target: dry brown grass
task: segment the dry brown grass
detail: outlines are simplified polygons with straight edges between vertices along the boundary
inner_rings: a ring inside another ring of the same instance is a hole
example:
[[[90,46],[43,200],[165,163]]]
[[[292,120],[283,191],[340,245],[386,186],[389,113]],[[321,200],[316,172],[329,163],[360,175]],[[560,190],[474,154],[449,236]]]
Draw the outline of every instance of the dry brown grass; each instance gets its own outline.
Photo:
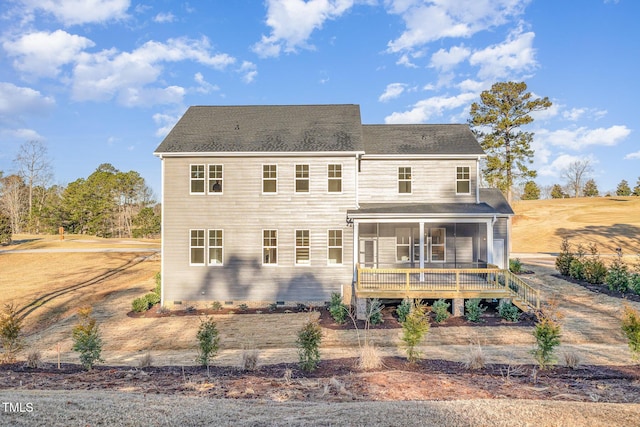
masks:
[[[596,243],[602,253],[614,253],[617,247],[621,247],[626,254],[634,254],[640,252],[640,214],[640,197],[616,197],[600,198],[585,198],[519,201],[514,203],[513,207],[516,214],[513,220],[513,252],[559,253],[561,240],[566,236],[574,244],[583,243],[586,247],[587,243]]]

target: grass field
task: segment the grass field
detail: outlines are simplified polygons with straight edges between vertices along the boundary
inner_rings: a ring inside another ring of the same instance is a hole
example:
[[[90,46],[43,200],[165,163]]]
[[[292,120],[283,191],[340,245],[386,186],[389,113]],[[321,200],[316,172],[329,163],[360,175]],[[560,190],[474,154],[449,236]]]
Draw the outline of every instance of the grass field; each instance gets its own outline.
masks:
[[[562,239],[566,237],[573,244],[581,243],[585,246],[590,243],[596,243],[601,253],[614,253],[616,248],[621,247],[626,255],[640,253],[640,197],[613,197],[611,198],[586,198],[519,201],[512,204],[516,214],[513,220],[513,235],[512,252],[553,253],[559,253]]]

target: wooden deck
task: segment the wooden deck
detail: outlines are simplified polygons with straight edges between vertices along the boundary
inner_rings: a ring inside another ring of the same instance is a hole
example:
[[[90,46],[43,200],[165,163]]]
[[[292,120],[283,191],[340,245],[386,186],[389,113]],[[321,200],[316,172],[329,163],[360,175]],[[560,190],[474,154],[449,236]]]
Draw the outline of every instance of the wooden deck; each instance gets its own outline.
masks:
[[[357,269],[357,279],[355,289],[357,296],[367,298],[396,299],[402,298],[425,299],[481,298],[485,299],[502,298],[509,298],[520,308],[526,311],[540,309],[540,291],[532,287],[508,270],[500,269],[494,265],[486,268],[448,269],[425,269],[413,268],[399,269],[361,268],[358,264]]]

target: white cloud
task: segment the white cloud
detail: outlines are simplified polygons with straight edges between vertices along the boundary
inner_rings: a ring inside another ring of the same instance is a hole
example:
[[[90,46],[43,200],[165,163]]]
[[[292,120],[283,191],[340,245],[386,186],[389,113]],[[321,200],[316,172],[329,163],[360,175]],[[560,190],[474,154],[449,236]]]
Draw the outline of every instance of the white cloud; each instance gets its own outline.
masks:
[[[170,12],[166,12],[168,13],[159,13],[153,18],[154,22],[159,23],[170,23],[175,21],[175,16]]]
[[[0,135],[10,138],[25,141],[42,141],[46,139],[33,129],[19,128],[17,129],[4,129],[0,130]]]
[[[522,14],[525,6],[530,0],[490,0],[462,1],[438,0],[429,1],[415,0],[388,0],[387,5],[389,13],[400,15],[405,22],[406,30],[395,40],[388,42],[388,49],[392,52],[400,52],[406,50],[411,50],[421,45],[447,37],[469,37],[479,31],[501,25],[509,20]]]
[[[640,159],[640,151],[635,152],[631,153],[625,155],[624,160]]]
[[[26,113],[31,114],[40,114],[48,112],[54,107],[55,103],[54,99],[50,97],[44,96],[38,91],[30,88],[17,86],[11,83],[0,82],[0,121],[5,117],[9,116],[16,117]]]
[[[537,63],[535,59],[535,49],[533,49],[533,42],[535,35],[533,32],[520,33],[520,29],[510,34],[505,42],[474,52],[469,59],[469,63],[480,68],[478,72],[478,77],[487,80],[497,80],[508,77],[513,75],[531,71],[537,67]]]
[[[263,35],[260,41],[253,46],[253,51],[262,57],[276,57],[282,52],[294,52],[299,48],[311,49],[312,47],[307,41],[314,30],[321,28],[325,21],[338,18],[353,6],[353,0],[267,0],[267,16],[266,23],[271,29],[271,34],[267,36]]]
[[[478,96],[474,93],[463,93],[458,95],[449,97],[433,97],[420,101],[414,105],[411,110],[403,112],[395,112],[385,118],[385,123],[390,124],[413,123],[423,123],[435,116],[442,116],[444,111],[456,109],[467,105]]]
[[[171,130],[178,121],[182,114],[173,115],[157,113],[152,116],[155,123],[160,127],[156,130],[155,135],[158,137],[164,138]]]
[[[239,73],[243,74],[243,81],[246,83],[250,83],[254,81],[258,73],[257,66],[253,63],[249,61],[243,61],[242,65],[238,71]]]
[[[405,66],[409,68],[417,68],[418,66],[412,62],[407,53],[401,55],[399,59],[396,61],[396,65],[401,65]]]
[[[607,110],[601,110],[585,108],[573,108],[567,111],[563,111],[562,116],[565,119],[571,121],[577,121],[585,116],[593,118],[597,120],[603,117],[607,114]]]
[[[562,129],[554,131],[542,130],[537,131],[535,136],[541,143],[575,150],[579,150],[589,146],[614,146],[624,139],[631,133],[630,129],[623,125],[615,125],[608,128],[602,128],[590,129],[585,127],[581,127],[573,129]]]
[[[388,84],[385,91],[378,99],[381,102],[386,102],[392,99],[399,97],[406,89],[407,85],[403,83],[392,83]]]
[[[213,91],[217,91],[221,89],[217,86],[210,83],[205,80],[203,75],[199,72],[194,75],[194,81],[199,85],[196,89],[197,92],[205,94],[211,93]]]
[[[434,53],[431,57],[430,67],[435,68],[441,71],[446,71],[450,70],[470,56],[471,52],[469,49],[463,46],[454,46],[448,50],[441,49]]]
[[[60,67],[74,61],[80,52],[89,47],[95,46],[92,41],[84,37],[73,35],[61,30],[53,32],[35,32],[23,35],[15,40],[3,42],[3,47],[9,56],[15,58],[13,65],[17,70],[39,77],[55,77],[61,72]]]
[[[98,23],[105,22],[117,19],[122,19],[126,17],[126,12],[130,5],[130,0],[23,0],[26,5],[31,6],[32,9],[40,9],[53,15],[66,26],[89,23]]]
[[[539,175],[543,176],[552,177],[560,177],[565,170],[573,163],[577,161],[581,161],[588,160],[592,165],[598,162],[591,156],[575,156],[563,153],[558,156],[551,164],[545,165],[539,168],[538,171]]]
[[[131,52],[119,52],[114,49],[104,50],[95,54],[84,53],[79,56],[73,72],[72,96],[75,100],[82,101],[90,100],[103,101],[116,98],[126,106],[147,105],[156,96],[156,104],[180,102],[185,90],[174,85],[163,88],[147,88],[146,86],[156,82],[162,72],[162,64],[166,62],[175,62],[191,60],[220,70],[235,62],[235,58],[225,54],[209,54],[209,41],[205,38],[198,40],[181,38],[179,39],[170,39],[165,43],[150,41]]]

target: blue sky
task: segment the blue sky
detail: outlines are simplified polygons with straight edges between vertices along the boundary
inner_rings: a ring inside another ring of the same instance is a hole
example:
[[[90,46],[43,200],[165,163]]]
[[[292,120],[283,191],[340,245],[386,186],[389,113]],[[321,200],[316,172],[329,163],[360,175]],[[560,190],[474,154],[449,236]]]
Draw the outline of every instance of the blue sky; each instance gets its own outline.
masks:
[[[575,160],[589,159],[601,192],[612,190],[624,178],[633,186],[640,175],[640,116],[637,110],[640,61],[640,2],[633,0],[538,1],[534,0],[308,0],[163,1],[143,2],[122,0],[3,0],[0,9],[0,169],[6,174],[16,170],[12,162],[21,143],[32,139],[44,142],[49,149],[57,183],[64,184],[92,173],[100,163],[109,162],[122,171],[137,170],[160,197],[160,161],[151,153],[189,105],[299,104],[360,103],[363,123],[466,123],[471,103],[496,81],[525,81],[534,94],[551,98],[554,107],[535,116],[536,120],[527,130],[534,131],[535,164],[540,185],[562,183],[562,169]]]

